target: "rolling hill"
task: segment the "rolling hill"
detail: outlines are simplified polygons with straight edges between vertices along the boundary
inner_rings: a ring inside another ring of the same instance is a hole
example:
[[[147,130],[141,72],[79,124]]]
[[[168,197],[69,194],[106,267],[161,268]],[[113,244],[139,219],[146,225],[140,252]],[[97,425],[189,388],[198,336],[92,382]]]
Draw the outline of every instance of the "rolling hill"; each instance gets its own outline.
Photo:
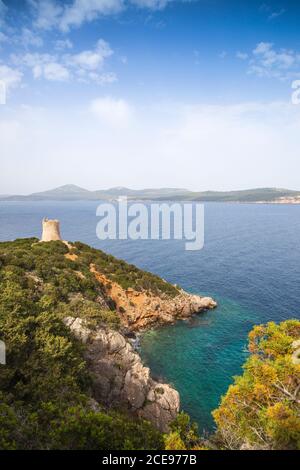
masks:
[[[91,191],[72,184],[68,184],[56,188],[41,192],[33,193],[29,195],[22,195],[0,196],[0,200],[13,201],[45,201],[49,200],[58,201],[99,200],[116,200],[121,196],[125,196],[130,200],[165,201],[187,201],[210,202],[228,202],[251,203],[260,203],[264,202],[269,203],[275,202],[290,203],[300,202],[300,191],[296,191],[278,188],[260,188],[244,190],[230,191],[211,191],[195,192],[180,188],[150,188],[137,190],[124,187],[117,187],[101,190]]]

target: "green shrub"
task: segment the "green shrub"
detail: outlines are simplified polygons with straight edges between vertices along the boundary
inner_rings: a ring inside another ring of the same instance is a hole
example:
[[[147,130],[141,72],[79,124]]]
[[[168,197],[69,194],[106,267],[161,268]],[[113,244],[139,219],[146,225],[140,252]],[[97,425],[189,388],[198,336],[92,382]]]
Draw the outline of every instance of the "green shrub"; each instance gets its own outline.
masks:
[[[299,396],[300,382],[300,365],[292,362],[293,342],[300,339],[300,320],[289,320],[277,325],[271,322],[266,325],[256,326],[249,335],[249,350],[251,354],[244,366],[244,372],[242,376],[235,378],[234,384],[230,386],[219,407],[213,414],[218,427],[218,437],[225,448],[238,449],[243,446],[265,449],[300,449],[300,400]]]
[[[157,449],[162,447],[162,437],[150,424],[119,413],[111,414],[104,410],[98,412],[92,411],[89,405],[91,385],[91,379],[84,357],[84,346],[75,339],[62,320],[69,315],[86,319],[90,326],[106,325],[118,329],[120,320],[115,310],[103,309],[97,301],[97,297],[102,295],[102,287],[90,271],[90,264],[97,257],[102,260],[97,251],[84,246],[82,257],[77,247],[78,261],[70,261],[64,256],[69,250],[63,242],[38,243],[36,238],[12,242],[0,243],[0,339],[6,343],[7,365],[0,367],[0,449]],[[111,264],[117,263],[111,256],[103,256]]]

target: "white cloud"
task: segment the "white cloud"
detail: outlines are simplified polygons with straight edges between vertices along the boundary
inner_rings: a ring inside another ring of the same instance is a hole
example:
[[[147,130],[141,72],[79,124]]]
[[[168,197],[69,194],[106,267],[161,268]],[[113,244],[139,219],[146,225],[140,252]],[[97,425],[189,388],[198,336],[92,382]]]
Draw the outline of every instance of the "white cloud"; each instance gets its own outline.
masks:
[[[219,58],[224,59],[225,59],[227,55],[227,51],[223,51],[219,53]]]
[[[286,11],[283,7],[282,9],[278,11],[274,11],[269,15],[268,19],[271,20],[275,19],[283,15]]]
[[[279,52],[273,49],[273,43],[260,42],[253,51],[253,54],[258,57],[261,63],[264,67],[277,66],[280,68],[288,68],[292,66],[297,58],[293,51],[289,51],[285,49],[281,49]]]
[[[72,79],[85,83],[94,83],[100,85],[104,85],[113,83],[117,81],[117,77],[115,73],[102,70],[106,59],[112,55],[113,51],[108,43],[102,39],[99,39],[94,49],[83,51],[77,54],[65,54],[57,52],[56,54],[39,53],[11,54],[11,62],[15,65],[25,68],[30,68],[35,79],[42,79],[53,81],[68,81]],[[69,43],[65,46],[72,46]]]
[[[1,40],[8,43],[9,42],[15,49],[17,48],[21,49],[30,50],[34,47],[35,48],[40,48],[44,45],[44,41],[42,37],[29,29],[30,28],[24,27],[19,32],[15,34],[12,32],[9,36],[4,34],[0,32],[0,44]]]
[[[249,57],[247,53],[242,52],[238,51],[236,54],[236,56],[238,59],[245,60],[249,58],[247,57]]]
[[[117,82],[118,80],[117,76],[114,72],[100,73],[95,72],[91,71],[88,71],[81,69],[77,71],[77,75],[78,81],[82,82],[83,83],[90,83],[92,82],[96,84],[101,86]]]
[[[153,10],[162,10],[169,4],[176,0],[73,0],[63,5],[57,0],[28,0],[33,7],[35,12],[35,26],[42,29],[50,29],[56,27],[67,33],[73,27],[79,27],[86,22],[90,22],[103,16],[114,15],[122,12],[131,6]],[[183,2],[188,0],[177,0]]]
[[[0,0],[0,23],[1,21],[5,16],[7,12],[7,7],[2,0]]]
[[[33,72],[34,78],[43,78],[50,81],[67,81],[71,78],[70,73],[67,68],[56,62],[52,62],[42,65],[37,65],[33,68]]]
[[[130,122],[133,116],[133,110],[130,104],[126,101],[122,99],[116,99],[109,97],[104,97],[93,100],[90,105],[90,111],[99,119],[105,124],[113,126],[127,126]]]
[[[66,7],[64,12],[60,20],[60,27],[63,31],[67,31],[73,26],[81,26],[81,24],[85,22],[94,20],[103,15],[108,15],[118,13],[123,10],[124,6],[123,0],[75,0],[72,4]]]
[[[19,54],[21,55],[13,54],[10,56],[11,60],[15,65],[28,67],[31,68],[35,67],[35,66],[55,61],[57,57],[50,54],[44,53],[26,53],[24,54]]]
[[[23,55],[12,55],[11,58],[12,62],[16,65],[26,67],[31,69],[33,77],[36,79],[43,79],[51,81],[67,81],[72,77],[67,67],[60,63],[58,58],[56,55],[35,53],[27,53]]]
[[[268,20],[272,20],[277,18],[283,15],[286,11],[283,7],[279,10],[273,10],[271,6],[268,4],[264,3],[260,6],[259,11],[268,15],[267,18]]]
[[[3,43],[8,42],[8,36],[7,36],[2,32],[0,30],[0,44]]]
[[[260,42],[262,43],[258,43],[256,47],[253,51],[254,54],[265,54],[269,52],[272,48],[273,47],[273,43]]]
[[[92,103],[88,110],[80,107],[64,108],[64,104],[53,113],[51,109],[39,110],[15,110],[12,122],[5,122],[12,118],[10,114],[5,119],[5,108],[0,116],[0,141],[2,170],[0,174],[0,186],[4,192],[30,192],[72,181],[79,185],[94,188],[124,185],[135,187],[164,186],[186,187],[197,190],[212,189],[229,190],[243,188],[272,186],[298,188],[300,167],[299,153],[300,107],[285,103],[240,103],[232,106],[220,105],[190,105],[171,103],[140,107],[124,100],[102,98]],[[24,179],[25,170],[29,177]]]
[[[67,61],[70,65],[79,67],[84,69],[91,70],[95,70],[99,68],[103,65],[105,59],[111,56],[113,52],[108,43],[102,39],[98,40],[98,41],[94,50],[86,50],[78,54],[68,56]]]
[[[54,42],[54,46],[56,50],[60,51],[61,50],[68,49],[72,49],[73,48],[73,44],[70,39],[59,39]]]
[[[49,30],[54,27],[57,26],[60,18],[63,13],[63,7],[57,2],[53,0],[28,0],[30,4],[33,8],[35,12],[35,18],[34,25],[38,28],[46,30]]]
[[[300,71],[300,54],[293,50],[283,48],[279,49],[275,49],[273,43],[267,42],[260,42],[252,52],[252,56],[249,61],[249,67],[248,72],[255,74],[261,77],[270,77],[277,78],[282,80],[289,79],[298,75]]]
[[[130,0],[130,3],[137,6],[141,8],[147,8],[155,10],[158,10],[163,9],[170,3],[175,0]]]
[[[6,88],[8,92],[13,88],[15,88],[21,84],[23,73],[16,69],[12,69],[12,68],[5,65],[0,65],[0,81],[5,84]]]
[[[42,47],[44,42],[42,38],[38,35],[34,33],[29,29],[24,27],[19,38],[17,38],[17,43],[20,43],[22,46],[27,47],[31,46],[38,47]]]

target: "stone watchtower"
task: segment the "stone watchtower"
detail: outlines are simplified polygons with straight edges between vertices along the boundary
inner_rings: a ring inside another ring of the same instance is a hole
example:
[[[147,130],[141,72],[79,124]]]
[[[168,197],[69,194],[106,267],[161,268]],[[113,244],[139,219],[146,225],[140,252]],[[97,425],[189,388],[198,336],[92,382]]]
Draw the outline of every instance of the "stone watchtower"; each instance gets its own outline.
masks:
[[[62,239],[60,233],[60,225],[58,220],[50,220],[46,218],[44,218],[42,222],[42,225],[43,229],[41,241],[44,242],[55,241],[59,240],[62,241]]]

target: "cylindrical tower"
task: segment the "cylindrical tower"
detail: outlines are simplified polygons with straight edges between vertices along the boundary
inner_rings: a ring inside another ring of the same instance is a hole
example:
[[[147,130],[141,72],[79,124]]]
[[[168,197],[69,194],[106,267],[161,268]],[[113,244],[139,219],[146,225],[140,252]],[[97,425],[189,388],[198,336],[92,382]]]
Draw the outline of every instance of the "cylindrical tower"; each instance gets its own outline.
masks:
[[[62,241],[62,239],[60,233],[60,224],[58,220],[50,220],[46,218],[44,218],[42,222],[42,228],[43,228],[41,241],[44,242],[55,241],[59,240]]]

